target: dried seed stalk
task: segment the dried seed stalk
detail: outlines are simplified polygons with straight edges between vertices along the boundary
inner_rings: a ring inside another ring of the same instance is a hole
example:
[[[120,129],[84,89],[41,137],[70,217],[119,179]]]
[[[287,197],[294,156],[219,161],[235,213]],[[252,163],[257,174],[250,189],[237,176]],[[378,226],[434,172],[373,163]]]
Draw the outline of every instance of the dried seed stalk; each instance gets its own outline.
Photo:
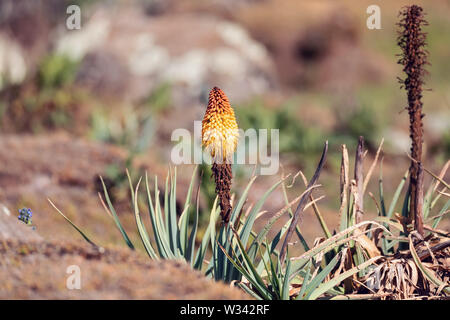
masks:
[[[420,195],[423,189],[423,175],[420,174],[420,169],[422,152],[423,136],[422,110],[423,104],[421,100],[424,81],[423,78],[426,73],[424,66],[427,62],[427,57],[428,53],[425,48],[426,44],[426,33],[422,32],[422,27],[427,25],[422,8],[416,5],[412,5],[404,8],[401,12],[401,19],[398,25],[400,29],[399,31],[398,44],[402,50],[402,54],[398,63],[403,65],[403,70],[406,75],[406,79],[398,79],[407,92],[408,102],[408,110],[410,121],[410,136],[412,141],[411,152],[412,161],[410,167],[410,188],[411,192],[408,222],[415,221],[415,227],[423,236],[422,210],[423,196]]]

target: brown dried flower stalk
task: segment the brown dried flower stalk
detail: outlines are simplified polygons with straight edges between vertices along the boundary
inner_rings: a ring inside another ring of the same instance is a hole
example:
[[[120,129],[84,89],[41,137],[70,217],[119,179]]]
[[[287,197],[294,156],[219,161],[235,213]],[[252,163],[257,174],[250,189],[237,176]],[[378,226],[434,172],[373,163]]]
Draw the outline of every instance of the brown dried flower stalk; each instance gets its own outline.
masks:
[[[426,72],[424,66],[427,62],[427,57],[428,53],[425,49],[426,43],[426,33],[422,32],[422,27],[428,23],[424,20],[423,9],[415,4],[404,8],[401,12],[401,19],[398,25],[400,29],[399,31],[398,44],[402,50],[401,59],[397,62],[403,66],[403,70],[406,74],[406,79],[399,79],[402,86],[406,89],[408,98],[408,110],[410,121],[410,136],[412,141],[411,152],[412,161],[410,168],[410,210],[408,220],[410,222],[414,221],[416,230],[423,235],[422,207],[423,197],[423,175],[421,172],[421,162],[423,138],[423,126],[422,119],[424,115],[422,111],[423,104],[421,100],[424,81],[423,78]]]
[[[202,144],[211,155],[213,159],[212,171],[215,179],[216,188],[216,192],[219,197],[222,221],[226,224],[229,222],[231,213],[230,194],[232,179],[232,171],[230,163],[237,146],[238,138],[238,127],[233,110],[225,93],[217,87],[214,87],[209,94],[208,106],[202,122]]]

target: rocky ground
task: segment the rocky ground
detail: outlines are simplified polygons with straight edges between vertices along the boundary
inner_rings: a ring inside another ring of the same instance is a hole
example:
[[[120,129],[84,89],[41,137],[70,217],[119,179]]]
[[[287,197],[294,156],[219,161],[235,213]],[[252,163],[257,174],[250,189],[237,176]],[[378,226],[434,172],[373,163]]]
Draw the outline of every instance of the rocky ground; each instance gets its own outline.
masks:
[[[246,295],[240,291],[221,283],[217,283],[202,276],[199,272],[193,271],[183,262],[168,261],[158,262],[151,261],[140,253],[123,248],[111,247],[97,249],[84,242],[78,241],[48,241],[41,237],[38,232],[21,222],[1,204],[0,213],[0,280],[0,299],[248,299]],[[80,268],[81,289],[68,290],[67,284],[72,274],[67,268],[74,265]]]
[[[135,252],[129,250],[124,244],[112,221],[104,211],[97,196],[98,186],[97,176],[105,172],[107,166],[114,164],[123,165],[126,156],[121,148],[73,138],[63,133],[37,136],[25,135],[3,135],[0,139],[0,149],[8,152],[0,152],[0,162],[4,164],[0,172],[0,285],[0,299],[244,299],[249,298],[238,290],[205,278],[201,273],[192,271],[184,262],[153,262],[139,249]],[[73,221],[83,227],[96,242],[106,247],[101,252],[88,244],[47,203],[46,198],[51,198]],[[135,244],[139,244],[135,230],[135,223],[126,202],[118,203],[120,217]],[[65,285],[68,277],[67,266],[78,265],[81,271],[81,290],[68,290]],[[17,210],[22,207],[30,207],[33,211],[34,230],[17,219]],[[152,165],[152,172],[161,175],[164,169]]]

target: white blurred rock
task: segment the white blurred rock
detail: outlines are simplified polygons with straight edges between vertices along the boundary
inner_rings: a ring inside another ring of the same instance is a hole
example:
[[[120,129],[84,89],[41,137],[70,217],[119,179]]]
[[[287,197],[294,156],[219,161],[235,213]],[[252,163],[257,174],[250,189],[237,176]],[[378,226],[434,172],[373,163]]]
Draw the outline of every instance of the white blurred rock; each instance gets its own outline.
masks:
[[[3,87],[4,83],[3,84],[4,79],[9,83],[13,84],[20,83],[25,77],[27,72],[27,68],[24,57],[22,49],[18,44],[10,39],[6,36],[0,34],[0,89]]]
[[[218,24],[217,29],[216,29],[226,44],[227,44],[238,50],[245,57],[251,61],[258,64],[263,67],[270,68],[270,62],[268,53],[264,46],[260,44],[251,38],[249,34],[245,29],[238,25],[233,23],[227,22],[223,22]]]
[[[88,53],[101,46],[106,39],[110,31],[110,18],[107,13],[102,10],[92,16],[86,24],[83,24],[81,29],[68,31],[57,41],[56,48],[57,53],[66,55],[75,60],[80,60]]]
[[[134,52],[133,50],[129,57],[128,64],[131,73],[140,76],[151,75],[164,69],[168,64],[170,60],[167,50],[162,47],[155,44],[154,38],[151,34],[143,33],[136,36]]]
[[[205,50],[197,49],[193,49],[180,56],[172,58],[172,59],[167,68],[163,73],[161,77],[163,80],[171,83],[176,86],[181,86],[187,88],[195,95],[200,94],[201,87],[208,72],[208,62],[209,58],[208,54]]]
[[[9,216],[11,215],[10,211],[5,205],[1,204],[0,205],[1,210],[5,215]]]
[[[247,66],[246,62],[242,56],[237,51],[226,47],[222,47],[217,49],[211,53],[210,67],[212,72],[224,76],[228,77],[237,78],[245,76]]]
[[[96,68],[95,63],[105,63],[105,59],[82,60],[82,71],[85,62],[89,62],[88,68],[96,71],[98,83],[89,83],[92,89],[107,85],[108,69],[120,70],[120,66],[125,68],[120,79],[120,86],[114,81],[114,88],[104,90],[124,99],[138,100],[144,99],[162,84],[170,84],[172,88],[172,102],[177,106],[203,102],[205,92],[216,85],[224,89],[232,100],[247,99],[253,94],[258,94],[273,88],[277,83],[274,66],[264,46],[252,39],[246,30],[237,25],[212,16],[191,14],[167,14],[159,16],[149,16],[132,6],[116,10],[101,8],[75,33],[69,32],[58,42],[58,52],[69,54],[76,59],[86,57],[94,50],[96,55],[109,55],[115,58],[110,60],[111,66],[100,65]]]

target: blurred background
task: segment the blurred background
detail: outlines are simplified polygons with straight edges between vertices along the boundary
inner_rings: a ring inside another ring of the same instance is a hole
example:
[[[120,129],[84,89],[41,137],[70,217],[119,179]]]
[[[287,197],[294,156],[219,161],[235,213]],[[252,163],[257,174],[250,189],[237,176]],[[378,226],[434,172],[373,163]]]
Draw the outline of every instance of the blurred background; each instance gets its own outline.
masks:
[[[411,1],[190,0],[83,1],[39,0],[1,0],[0,6],[0,203],[15,211],[23,207],[32,208],[34,222],[40,234],[50,238],[79,237],[48,204],[46,199],[51,198],[64,213],[101,243],[122,243],[121,237],[100,204],[97,193],[100,189],[98,175],[104,176],[122,220],[132,235],[136,227],[128,200],[128,183],[124,174],[127,166],[135,179],[146,171],[164,181],[170,162],[171,132],[178,127],[193,131],[193,120],[202,120],[210,88],[217,86],[225,91],[235,109],[240,128],[280,128],[280,161],[286,174],[302,170],[308,178],[312,176],[325,140],[329,140],[330,152],[320,182],[324,187],[315,196],[327,195],[318,205],[332,229],[338,222],[340,147],[344,142],[349,149],[352,164],[358,136],[364,135],[368,152],[365,165],[367,170],[383,137],[383,161],[384,191],[389,199],[409,165],[408,115],[406,111],[406,92],[400,89],[397,77],[403,77],[398,61],[396,24],[399,10]],[[430,24],[427,28],[430,57],[429,75],[426,80],[428,90],[424,95],[425,130],[424,163],[427,168],[438,174],[450,155],[450,0],[413,1],[423,6]],[[278,175],[259,177],[250,194],[249,204],[258,199],[280,177],[281,169]],[[203,166],[202,207],[206,213],[214,197],[214,188],[207,166]],[[307,211],[300,227],[310,242],[322,233],[312,211]],[[234,166],[234,191],[240,193],[251,175],[253,166]],[[367,7],[375,3],[381,7],[381,30],[370,30],[366,27]],[[67,30],[67,6],[75,4],[81,8],[81,29]],[[193,166],[178,167],[180,203],[184,199]],[[270,216],[285,205],[280,189],[273,194],[264,208]],[[305,189],[300,177],[288,191],[291,199]],[[368,189],[377,196],[379,169],[378,165]],[[368,197],[365,208],[368,217],[376,215],[376,208]],[[426,175],[426,188],[431,179]]]

